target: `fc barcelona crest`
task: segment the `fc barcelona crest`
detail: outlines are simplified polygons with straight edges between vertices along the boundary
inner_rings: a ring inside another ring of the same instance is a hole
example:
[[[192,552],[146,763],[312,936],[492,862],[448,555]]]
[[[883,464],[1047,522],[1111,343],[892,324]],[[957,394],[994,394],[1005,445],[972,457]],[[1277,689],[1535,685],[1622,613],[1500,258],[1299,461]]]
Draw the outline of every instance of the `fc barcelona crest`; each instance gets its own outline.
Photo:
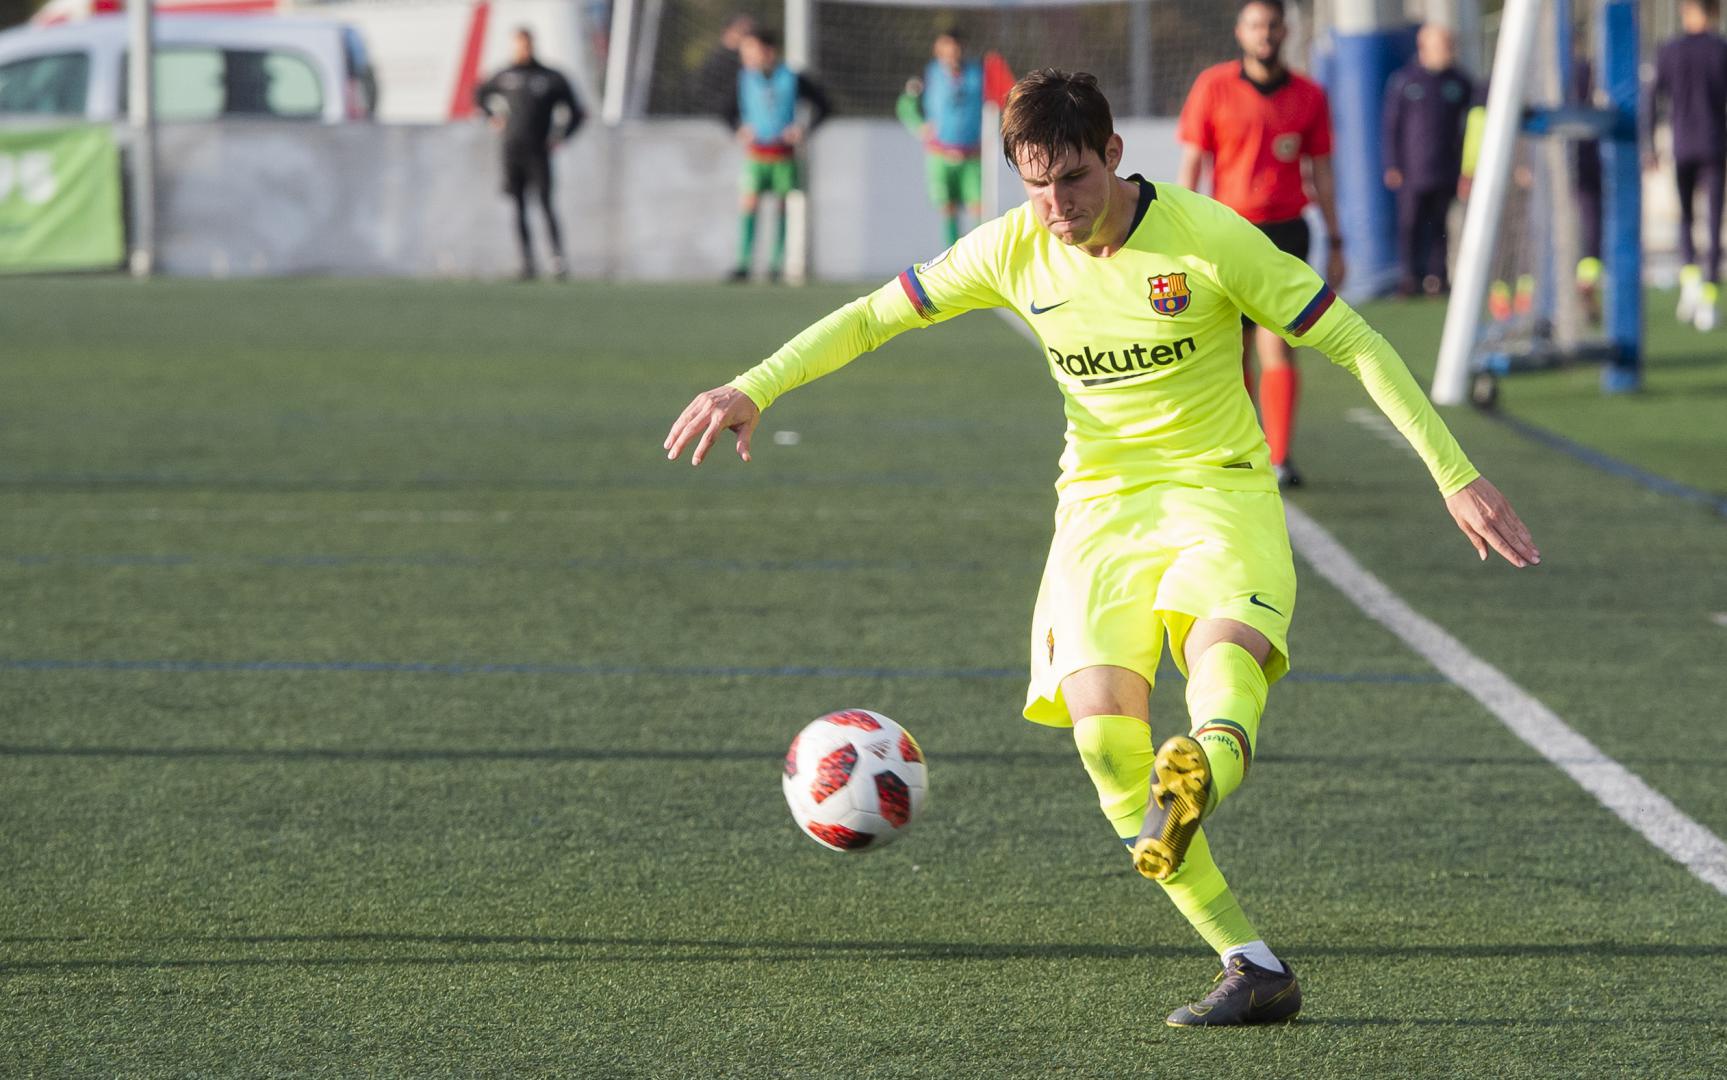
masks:
[[[1161,315],[1172,316],[1178,315],[1188,307],[1191,295],[1186,283],[1186,273],[1171,273],[1148,278],[1150,290],[1149,299],[1152,308]]]

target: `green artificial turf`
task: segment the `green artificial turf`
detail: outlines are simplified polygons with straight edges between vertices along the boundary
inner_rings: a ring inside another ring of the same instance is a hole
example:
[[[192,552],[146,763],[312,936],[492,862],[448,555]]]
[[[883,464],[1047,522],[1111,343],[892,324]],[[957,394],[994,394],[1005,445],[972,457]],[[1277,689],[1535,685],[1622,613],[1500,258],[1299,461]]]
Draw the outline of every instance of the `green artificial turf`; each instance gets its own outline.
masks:
[[[699,471],[663,460],[663,431],[693,393],[728,378],[855,289],[19,280],[0,299],[6,358],[0,442],[0,1073],[22,1075],[558,1075],[583,1077],[1718,1076],[1727,1070],[1727,899],[1660,853],[1303,566],[1292,679],[1275,688],[1253,777],[1207,828],[1243,903],[1305,982],[1307,1010],[1288,1028],[1219,1032],[1167,1030],[1162,1015],[1205,989],[1216,964],[1155,888],[1132,874],[1065,736],[1019,720],[1029,611],[1049,530],[1061,409],[1038,354],[1001,321],[983,314],[903,339],[769,411],[749,467],[722,451]],[[1545,562],[1529,572],[1475,561],[1416,462],[1365,424],[1360,386],[1310,355],[1298,439],[1308,486],[1294,498],[1386,582],[1717,835],[1727,831],[1727,730],[1719,723],[1727,524],[1693,506],[1603,475],[1467,410],[1447,413],[1464,445],[1535,529]],[[804,721],[845,705],[886,711],[917,734],[930,758],[931,801],[909,837],[878,853],[839,857],[798,834],[779,795],[779,757]],[[1419,369],[1438,331],[1401,309],[1374,313]],[[1575,410],[1576,424],[1529,414],[1614,453],[1624,430]],[[1174,675],[1152,702],[1159,736],[1184,724]],[[1720,431],[1686,435],[1721,457]]]

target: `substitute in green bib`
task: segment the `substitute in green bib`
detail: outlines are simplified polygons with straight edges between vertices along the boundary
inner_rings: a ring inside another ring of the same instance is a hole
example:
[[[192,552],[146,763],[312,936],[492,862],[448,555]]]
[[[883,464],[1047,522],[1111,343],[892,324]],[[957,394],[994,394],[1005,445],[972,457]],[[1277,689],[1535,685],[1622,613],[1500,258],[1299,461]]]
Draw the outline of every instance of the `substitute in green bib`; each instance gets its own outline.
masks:
[[[1124,148],[1094,77],[1045,68],[1015,84],[1003,114],[1003,148],[1022,180],[1028,202],[973,231],[948,250],[827,316],[732,382],[697,396],[676,421],[663,444],[673,459],[690,445],[698,465],[722,431],[732,430],[745,461],[760,414],[784,393],[839,368],[898,334],[978,309],[1008,308],[1042,343],[1042,361],[1065,399],[1066,429],[1054,533],[1030,629],[1030,682],[1024,716],[1038,723],[1069,728],[1103,809],[1142,874],[1154,880],[1223,962],[1213,990],[1167,1017],[1171,1025],[1233,1025],[1289,1020],[1302,1004],[1297,977],[1257,931],[1212,858],[1201,822],[1217,811],[1251,771],[1269,687],[1289,671],[1296,582],[1277,478],[1239,370],[1242,315],[1348,369],[1420,457],[1457,525],[1484,560],[1490,547],[1518,568],[1540,561],[1533,540],[1505,498],[1472,466],[1393,349],[1310,269],[1229,208],[1185,189],[1116,174]],[[1161,747],[1152,740],[1149,700],[1165,640],[1187,681],[1185,718]]]

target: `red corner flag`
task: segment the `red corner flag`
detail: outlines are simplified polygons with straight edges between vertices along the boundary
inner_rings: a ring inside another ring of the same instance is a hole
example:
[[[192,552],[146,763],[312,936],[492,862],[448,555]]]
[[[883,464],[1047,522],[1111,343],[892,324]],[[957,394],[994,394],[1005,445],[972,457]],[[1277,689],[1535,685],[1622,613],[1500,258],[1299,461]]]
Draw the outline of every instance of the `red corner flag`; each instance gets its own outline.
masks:
[[[987,102],[1001,108],[1005,103],[1005,98],[1016,80],[1005,59],[998,52],[990,51],[985,54],[983,62],[984,74],[984,97]]]

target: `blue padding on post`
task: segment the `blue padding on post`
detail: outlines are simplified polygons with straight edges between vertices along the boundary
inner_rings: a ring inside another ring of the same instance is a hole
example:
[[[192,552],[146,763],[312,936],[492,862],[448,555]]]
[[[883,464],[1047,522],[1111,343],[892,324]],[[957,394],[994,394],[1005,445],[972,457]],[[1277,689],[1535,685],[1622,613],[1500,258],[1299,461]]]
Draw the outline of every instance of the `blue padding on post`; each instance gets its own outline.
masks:
[[[1395,201],[1383,182],[1384,163],[1381,144],[1383,90],[1391,74],[1414,56],[1415,26],[1353,34],[1333,32],[1331,54],[1316,70],[1328,93],[1334,133],[1333,163],[1340,226],[1345,236],[1345,254],[1349,267],[1348,296],[1358,298],[1390,291],[1398,277]]]
[[[1615,358],[1603,369],[1602,388],[1609,393],[1633,392],[1642,384],[1641,185],[1639,150],[1635,137],[1639,86],[1636,5],[1632,0],[1608,0],[1601,12],[1596,41],[1599,52],[1600,85],[1621,120],[1621,129],[1601,144],[1604,205],[1603,251],[1606,277],[1605,329],[1615,348]]]

